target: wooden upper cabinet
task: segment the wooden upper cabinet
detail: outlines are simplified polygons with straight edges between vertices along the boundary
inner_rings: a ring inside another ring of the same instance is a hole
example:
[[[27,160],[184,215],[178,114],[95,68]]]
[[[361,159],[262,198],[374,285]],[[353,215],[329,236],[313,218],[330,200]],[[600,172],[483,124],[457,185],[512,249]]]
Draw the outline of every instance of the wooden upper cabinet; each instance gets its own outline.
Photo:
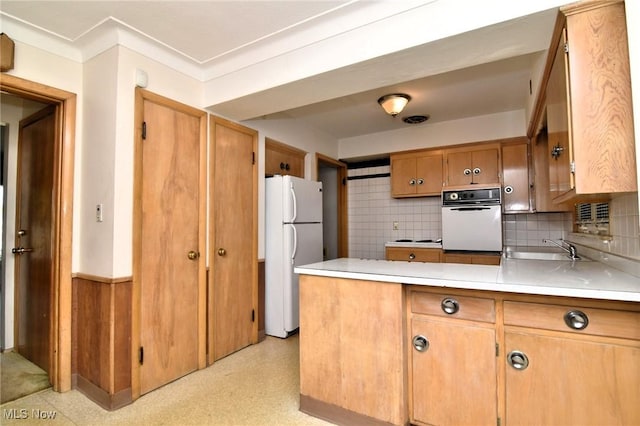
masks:
[[[507,142],[502,144],[503,196],[503,212],[508,213],[527,212],[531,211],[531,202],[529,156],[529,144],[527,138],[520,138],[512,142]]]
[[[480,144],[474,147],[464,147],[446,150],[444,152],[446,170],[445,186],[459,186],[473,184],[500,184],[500,171],[499,154],[500,148],[499,144]]]
[[[304,161],[306,152],[304,151],[265,137],[265,176],[272,176],[277,174],[284,175],[290,175],[304,178]]]
[[[607,194],[619,192],[632,192],[637,190],[634,134],[628,49],[624,2],[583,2],[561,9],[548,60],[548,82],[546,86],[546,100],[549,152],[549,191],[559,193],[558,202],[586,194]]]
[[[391,192],[393,197],[399,198],[404,197],[433,196],[440,195],[442,188],[443,166],[442,155],[442,151],[438,150],[426,150],[415,152],[394,154],[390,156],[391,164]]]

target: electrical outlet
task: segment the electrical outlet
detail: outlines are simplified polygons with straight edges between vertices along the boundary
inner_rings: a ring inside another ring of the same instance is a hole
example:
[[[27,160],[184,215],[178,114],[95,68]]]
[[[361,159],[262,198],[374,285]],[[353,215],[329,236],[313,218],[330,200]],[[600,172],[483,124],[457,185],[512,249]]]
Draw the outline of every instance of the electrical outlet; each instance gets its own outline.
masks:
[[[103,203],[102,205],[101,203],[96,205],[96,222],[103,222]]]
[[[398,230],[399,228],[399,223],[398,221],[394,221],[393,224],[393,230]]]

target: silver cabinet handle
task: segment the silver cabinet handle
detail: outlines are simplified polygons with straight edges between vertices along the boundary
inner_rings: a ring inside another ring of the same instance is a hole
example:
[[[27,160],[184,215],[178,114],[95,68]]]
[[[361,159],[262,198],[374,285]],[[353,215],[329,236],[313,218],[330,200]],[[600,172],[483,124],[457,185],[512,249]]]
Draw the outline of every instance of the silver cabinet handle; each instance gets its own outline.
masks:
[[[509,185],[504,188],[504,192],[507,194],[510,194],[514,192],[514,188],[513,187]]]
[[[419,185],[423,185],[424,183],[424,179],[420,178],[417,180],[417,184]]]
[[[441,305],[442,310],[447,314],[452,315],[458,312],[459,310],[459,304],[457,300],[453,298],[446,298],[442,300]]]
[[[464,169],[463,173],[465,173],[463,174],[467,176],[470,175],[472,173],[471,170],[472,169],[467,168],[465,169]]]
[[[567,312],[564,316],[564,320],[566,325],[570,328],[576,330],[582,330],[586,328],[589,323],[588,316],[584,312],[577,310],[572,310]]]
[[[419,352],[423,352],[429,349],[429,343],[427,339],[427,338],[421,335],[417,335],[413,337],[412,342],[415,349]]]
[[[528,367],[529,363],[528,357],[523,352],[516,350],[510,352],[507,357],[508,364],[512,367],[517,370],[523,370]]]
[[[412,185],[416,185],[416,181],[415,179],[411,179],[409,182],[409,185],[414,186]]]
[[[410,260],[414,260],[416,256],[415,255],[414,253],[410,253],[409,256],[409,258]]]
[[[476,167],[476,168],[473,169],[473,174],[475,175],[479,175],[481,173],[481,169]]]

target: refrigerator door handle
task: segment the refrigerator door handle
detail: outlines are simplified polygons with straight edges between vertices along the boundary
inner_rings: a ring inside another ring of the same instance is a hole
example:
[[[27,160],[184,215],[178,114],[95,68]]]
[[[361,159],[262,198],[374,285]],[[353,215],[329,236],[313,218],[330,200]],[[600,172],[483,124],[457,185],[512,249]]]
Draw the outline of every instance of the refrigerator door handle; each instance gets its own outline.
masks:
[[[291,259],[292,264],[294,264],[294,260],[296,255],[297,249],[297,244],[298,240],[297,235],[297,230],[295,226],[296,225],[290,225],[292,226],[293,234],[293,248],[292,252]]]
[[[295,222],[297,215],[297,201],[295,191],[293,185],[293,183],[290,188],[291,196],[292,196],[293,214],[291,220],[291,222]]]

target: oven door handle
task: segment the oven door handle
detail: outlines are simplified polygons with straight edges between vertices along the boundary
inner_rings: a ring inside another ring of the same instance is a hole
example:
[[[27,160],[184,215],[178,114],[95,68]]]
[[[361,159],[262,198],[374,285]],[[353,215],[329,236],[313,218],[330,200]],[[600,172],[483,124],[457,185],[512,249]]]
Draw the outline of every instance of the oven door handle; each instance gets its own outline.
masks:
[[[488,207],[459,207],[457,208],[449,208],[453,211],[476,211],[489,210],[492,208]]]

